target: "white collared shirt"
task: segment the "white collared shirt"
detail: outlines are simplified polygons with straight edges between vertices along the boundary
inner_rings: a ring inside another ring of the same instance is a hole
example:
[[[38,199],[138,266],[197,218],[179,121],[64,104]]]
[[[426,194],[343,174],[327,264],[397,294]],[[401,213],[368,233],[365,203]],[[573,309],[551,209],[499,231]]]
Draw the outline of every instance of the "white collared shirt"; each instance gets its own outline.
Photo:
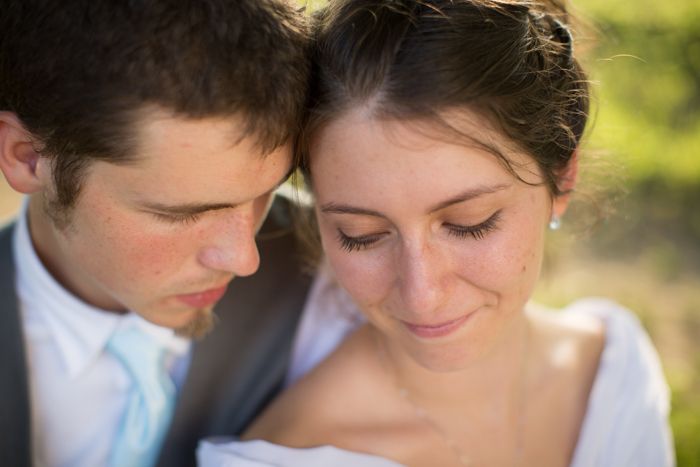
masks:
[[[172,330],[149,323],[134,313],[120,315],[95,308],[85,303],[65,290],[44,267],[34,250],[28,229],[25,203],[14,232],[14,256],[17,274],[16,285],[27,350],[32,429],[32,446],[34,465],[41,466],[92,467],[106,465],[112,443],[126,405],[130,387],[130,378],[121,364],[104,348],[115,330],[123,326],[136,326],[160,341],[167,352],[166,363],[177,388],[183,383],[189,361],[190,342],[175,335]]]

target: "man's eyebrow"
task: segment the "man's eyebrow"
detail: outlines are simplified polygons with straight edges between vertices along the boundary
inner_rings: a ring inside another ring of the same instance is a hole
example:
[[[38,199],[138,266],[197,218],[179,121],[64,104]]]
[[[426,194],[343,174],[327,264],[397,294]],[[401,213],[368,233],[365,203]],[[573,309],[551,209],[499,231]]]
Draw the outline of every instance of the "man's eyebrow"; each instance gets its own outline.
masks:
[[[459,194],[444,201],[438,203],[429,209],[427,213],[432,213],[450,206],[456,204],[476,198],[483,195],[492,193],[503,190],[511,186],[510,184],[499,184],[491,186],[481,186],[467,190]],[[338,214],[350,214],[361,215],[385,218],[386,216],[380,212],[375,210],[349,205],[330,202],[321,206],[321,211],[325,213]]]
[[[194,215],[203,213],[209,211],[219,210],[233,208],[238,205],[230,203],[192,203],[176,204],[172,205],[155,202],[144,202],[140,204],[145,209],[165,214],[178,215]],[[278,189],[290,176],[293,170],[289,170],[273,188],[265,194],[271,193]]]

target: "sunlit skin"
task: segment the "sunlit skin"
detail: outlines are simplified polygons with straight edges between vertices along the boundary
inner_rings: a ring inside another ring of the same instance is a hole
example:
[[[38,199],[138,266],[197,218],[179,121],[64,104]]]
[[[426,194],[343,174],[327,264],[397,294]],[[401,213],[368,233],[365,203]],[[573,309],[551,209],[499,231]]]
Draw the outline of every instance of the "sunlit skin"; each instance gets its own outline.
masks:
[[[290,168],[291,152],[287,145],[263,157],[252,137],[241,138],[237,131],[242,125],[238,118],[186,119],[155,111],[142,118],[135,161],[124,166],[97,161],[90,165],[67,229],[57,227],[45,213],[44,191],[32,195],[29,208],[31,235],[40,257],[59,282],[85,302],[103,309],[118,312],[133,310],[155,324],[173,328],[184,328],[202,309],[211,308],[224,287],[235,277],[253,274],[260,264],[254,237],[269,207],[271,194],[286,177]],[[51,187],[50,166],[41,158],[36,171],[44,187]]]
[[[409,357],[428,370],[446,371],[465,367],[490,353],[498,343],[512,336],[539,274],[546,227],[555,204],[530,157],[508,149],[500,136],[486,127],[477,127],[464,120],[462,130],[479,140],[499,145],[530,185],[516,179],[493,154],[477,146],[447,141],[425,125],[373,120],[358,110],[329,124],[314,142],[311,168],[323,246],[336,277],[383,336],[395,358]],[[433,337],[431,328],[457,320],[458,328],[446,335]]]

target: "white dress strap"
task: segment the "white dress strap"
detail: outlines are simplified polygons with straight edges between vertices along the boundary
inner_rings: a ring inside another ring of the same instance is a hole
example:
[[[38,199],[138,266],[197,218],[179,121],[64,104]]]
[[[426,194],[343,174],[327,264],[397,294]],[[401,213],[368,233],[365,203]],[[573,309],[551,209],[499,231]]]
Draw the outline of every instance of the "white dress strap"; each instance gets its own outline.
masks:
[[[303,449],[290,448],[259,440],[233,442],[231,438],[211,438],[200,443],[197,453],[198,467],[354,467],[403,467],[402,465],[392,461],[371,455],[347,451],[331,446],[325,446]]]

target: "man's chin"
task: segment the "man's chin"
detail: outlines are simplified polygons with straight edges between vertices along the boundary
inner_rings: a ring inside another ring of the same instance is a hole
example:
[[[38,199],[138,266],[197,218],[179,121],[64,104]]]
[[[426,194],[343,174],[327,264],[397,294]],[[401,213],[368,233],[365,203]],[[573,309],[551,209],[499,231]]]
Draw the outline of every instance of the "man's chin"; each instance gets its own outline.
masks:
[[[179,336],[190,339],[200,339],[207,335],[215,326],[217,319],[212,308],[196,309],[194,315],[185,325],[175,328],[175,333]]]

